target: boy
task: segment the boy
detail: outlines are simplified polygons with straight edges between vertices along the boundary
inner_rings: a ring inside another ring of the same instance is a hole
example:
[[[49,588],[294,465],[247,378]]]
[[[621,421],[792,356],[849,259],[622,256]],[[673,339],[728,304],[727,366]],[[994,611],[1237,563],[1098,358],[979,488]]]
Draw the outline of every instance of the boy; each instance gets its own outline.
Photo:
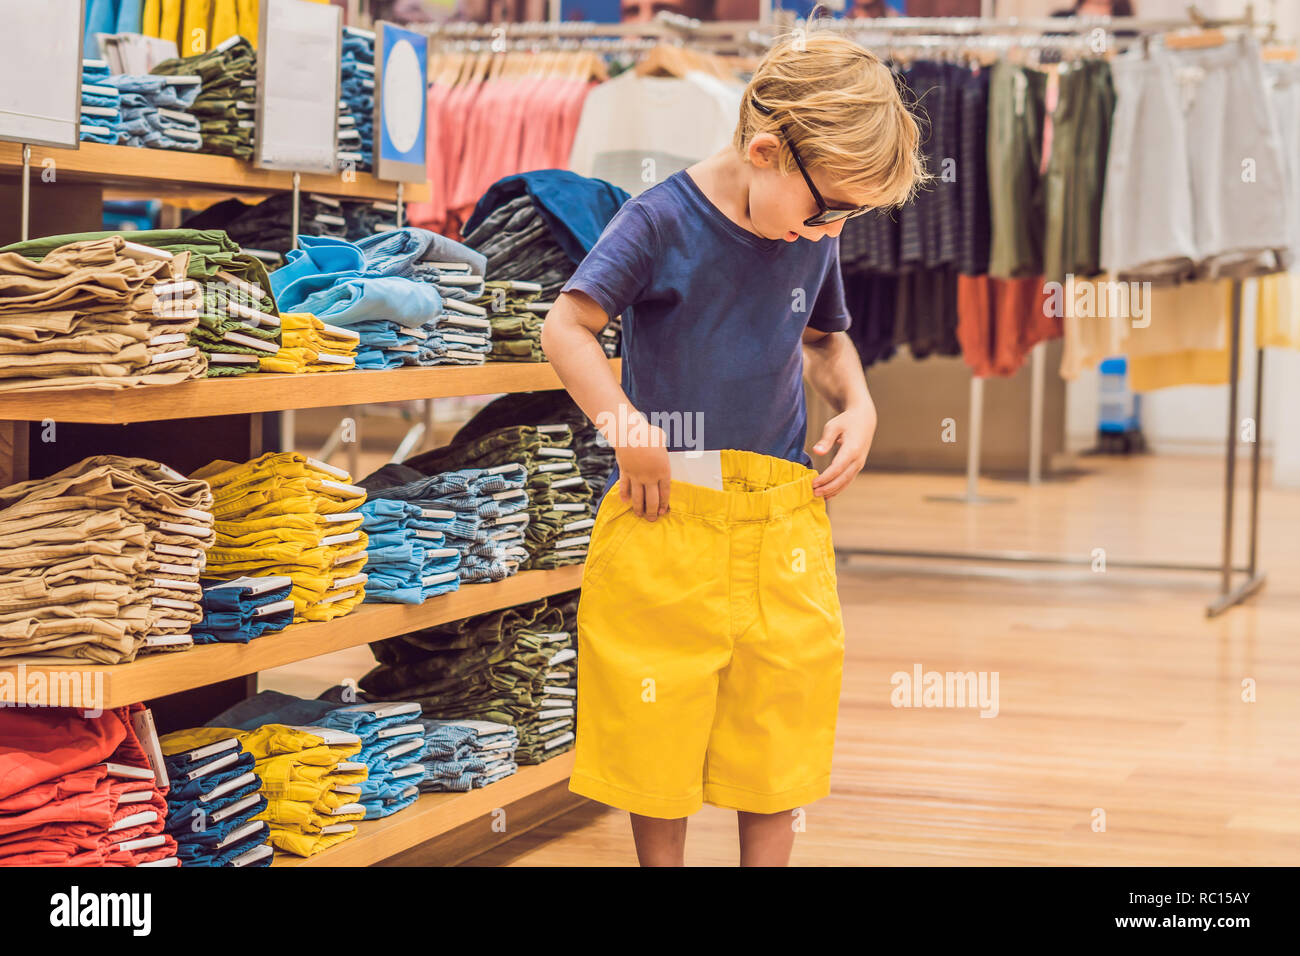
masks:
[[[925,175],[917,152],[918,130],[887,69],[875,56],[840,36],[814,32],[800,41],[787,37],[770,49],[744,92],[732,146],[666,179],[623,205],[565,287],[543,325],[542,346],[570,395],[615,447],[617,463],[592,528],[579,608],[578,735],[570,790],[628,811],[641,865],[683,865],[686,819],[705,802],[737,810],[742,865],[786,865],[793,842],[792,810],[828,794],[844,644],[826,499],[844,490],[863,466],[877,422],[860,361],[845,332],[849,322],[839,271],[837,238],[847,217],[903,203]],[[818,475],[806,453],[802,345],[807,349],[811,384],[837,409],[813,449],[821,455],[840,445],[828,469]],[[686,448],[720,450],[723,489],[671,479],[669,452]],[[614,383],[596,337],[611,316],[623,314],[622,382]],[[677,425],[702,422],[702,436]]]

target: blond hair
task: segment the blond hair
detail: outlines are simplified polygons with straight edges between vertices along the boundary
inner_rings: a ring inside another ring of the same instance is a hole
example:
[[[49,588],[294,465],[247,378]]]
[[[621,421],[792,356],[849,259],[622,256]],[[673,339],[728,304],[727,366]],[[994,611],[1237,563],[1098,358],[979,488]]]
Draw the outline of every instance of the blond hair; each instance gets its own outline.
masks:
[[[920,135],[916,119],[904,103],[889,68],[878,57],[845,37],[824,31],[796,32],[778,39],[759,64],[745,90],[732,143],[743,157],[755,135],[770,131],[781,143],[776,167],[785,174],[798,171],[780,127],[784,126],[806,167],[819,169],[835,182],[836,189],[875,207],[901,206],[928,177],[918,147]],[[754,108],[754,101],[773,112],[768,116]]]

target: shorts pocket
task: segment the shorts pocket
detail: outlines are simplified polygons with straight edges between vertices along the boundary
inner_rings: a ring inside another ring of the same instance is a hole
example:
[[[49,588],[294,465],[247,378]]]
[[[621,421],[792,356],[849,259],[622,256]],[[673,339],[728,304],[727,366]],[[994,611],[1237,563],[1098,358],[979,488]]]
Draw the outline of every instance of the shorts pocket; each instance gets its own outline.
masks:
[[[827,607],[837,615],[841,614],[838,592],[835,556],[829,519],[825,507],[824,499],[819,498],[808,510],[814,526],[814,535],[817,545],[817,556],[819,560],[819,574],[823,589],[823,596]]]
[[[590,543],[582,581],[582,588],[592,587],[599,581],[615,556],[640,520],[629,505],[625,504],[619,499],[619,507],[624,510],[617,511],[602,527],[593,529],[593,535]]]

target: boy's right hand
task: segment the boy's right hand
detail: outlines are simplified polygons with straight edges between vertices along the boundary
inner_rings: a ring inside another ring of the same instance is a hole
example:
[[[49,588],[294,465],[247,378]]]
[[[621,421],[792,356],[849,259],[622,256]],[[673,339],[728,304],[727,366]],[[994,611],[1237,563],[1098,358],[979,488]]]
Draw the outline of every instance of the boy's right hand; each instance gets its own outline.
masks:
[[[633,513],[652,522],[668,511],[671,474],[665,434],[659,426],[647,425],[651,440],[645,445],[617,447],[615,451],[620,473],[620,496],[626,502],[630,502]]]

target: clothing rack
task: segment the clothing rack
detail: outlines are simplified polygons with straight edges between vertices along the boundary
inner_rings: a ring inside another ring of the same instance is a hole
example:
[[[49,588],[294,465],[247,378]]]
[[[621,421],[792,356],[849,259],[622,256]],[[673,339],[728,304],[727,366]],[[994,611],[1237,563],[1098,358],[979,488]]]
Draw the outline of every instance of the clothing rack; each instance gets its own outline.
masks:
[[[1222,554],[1218,565],[1179,562],[1107,560],[1110,567],[1144,571],[1214,573],[1220,576],[1219,593],[1205,608],[1211,618],[1249,598],[1263,587],[1267,576],[1258,569],[1259,476],[1261,451],[1259,425],[1262,415],[1263,349],[1257,345],[1254,408],[1256,439],[1252,450],[1248,557],[1245,566],[1234,565],[1233,545],[1241,335],[1242,278],[1231,279],[1229,412],[1227,426]],[[1250,5],[1242,18],[1212,20],[1200,16],[1190,7],[1188,20],[1148,19],[1131,17],[988,20],[973,18],[902,18],[865,21],[822,21],[816,26],[852,34],[866,45],[873,45],[868,36],[878,37],[875,44],[897,42],[899,35],[908,36],[907,44],[915,43],[910,34],[930,34],[949,39],[976,35],[1043,33],[1074,35],[1104,32],[1107,50],[1116,32],[1136,33],[1146,43],[1151,36],[1191,29],[1273,30],[1272,25],[1255,22]],[[1042,565],[1091,566],[1092,556],[1037,553],[1018,551],[945,551],[836,547],[837,558],[859,556]],[[1011,499],[980,496],[978,492],[980,441],[982,433],[983,378],[972,377],[966,492],[957,496],[935,496],[930,499],[979,504]],[[1031,352],[1031,393],[1028,484],[1040,484],[1046,343],[1038,343]],[[1022,45],[1036,46],[1049,37],[1037,37]],[[1245,573],[1246,579],[1234,587],[1234,573]],[[1018,571],[1015,576],[1028,577],[1027,571]]]

